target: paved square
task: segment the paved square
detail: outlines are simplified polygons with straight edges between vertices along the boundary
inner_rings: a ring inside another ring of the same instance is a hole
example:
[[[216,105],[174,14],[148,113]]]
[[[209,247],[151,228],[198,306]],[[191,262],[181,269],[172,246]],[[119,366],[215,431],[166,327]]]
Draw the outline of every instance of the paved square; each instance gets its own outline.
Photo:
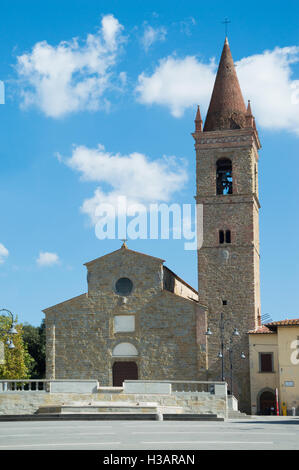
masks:
[[[138,450],[142,449],[147,450],[275,450],[299,450],[299,418],[279,417],[254,417],[250,419],[239,420],[229,420],[225,422],[181,422],[175,421],[171,422],[117,421],[86,421],[14,422],[0,422],[0,450],[59,450]]]

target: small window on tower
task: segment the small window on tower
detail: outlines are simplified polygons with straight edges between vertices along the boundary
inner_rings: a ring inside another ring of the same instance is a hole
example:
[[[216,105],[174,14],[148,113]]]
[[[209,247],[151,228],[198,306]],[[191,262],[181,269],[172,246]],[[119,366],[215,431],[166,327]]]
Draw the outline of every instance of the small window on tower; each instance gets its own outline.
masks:
[[[220,244],[227,243],[231,243],[231,231],[229,230],[219,230],[219,242]]]
[[[219,243],[222,244],[224,243],[224,232],[223,230],[219,230]]]
[[[226,230],[225,235],[225,239],[226,243],[231,243],[231,232],[230,230]]]
[[[232,177],[232,164],[231,160],[224,158],[217,160],[216,167],[216,191],[217,195],[223,195],[232,194],[233,190]]]

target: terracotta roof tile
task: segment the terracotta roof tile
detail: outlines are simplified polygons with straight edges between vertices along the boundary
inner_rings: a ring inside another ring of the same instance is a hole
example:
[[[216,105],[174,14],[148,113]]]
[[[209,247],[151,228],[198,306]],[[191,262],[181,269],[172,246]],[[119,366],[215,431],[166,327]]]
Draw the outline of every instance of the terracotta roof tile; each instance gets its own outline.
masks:
[[[264,325],[271,327],[272,326],[286,326],[295,325],[299,325],[299,319],[286,319],[284,320],[271,322]]]
[[[210,103],[203,131],[212,131],[226,129],[234,129],[247,127],[246,124],[246,108],[239,83],[229,45],[226,37],[217,73]]]
[[[278,326],[299,326],[299,319],[286,319],[284,320],[276,321],[267,323],[263,325],[262,325],[254,330],[251,330],[247,333],[252,334],[268,334],[275,333],[277,329]]]
[[[274,332],[272,331],[264,325],[261,326],[254,330],[251,330],[247,333],[252,334],[273,334]]]

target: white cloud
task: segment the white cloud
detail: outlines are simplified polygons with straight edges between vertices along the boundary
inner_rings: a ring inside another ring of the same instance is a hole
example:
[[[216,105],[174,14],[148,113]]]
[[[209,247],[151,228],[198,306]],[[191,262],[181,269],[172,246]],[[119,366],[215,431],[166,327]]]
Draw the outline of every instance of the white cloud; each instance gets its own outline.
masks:
[[[244,58],[236,63],[237,67],[237,71],[244,97],[250,99],[252,103],[252,110],[257,119],[259,125],[265,128],[272,129],[284,129],[295,132],[299,135],[299,101],[294,99],[295,94],[299,89],[299,80],[292,79],[292,66],[295,62],[299,62],[299,47],[290,47],[280,48],[276,47],[273,51],[266,51],[262,54],[259,54]],[[297,95],[299,99],[299,93]]]
[[[101,27],[97,34],[88,34],[86,40],[80,42],[75,38],[70,41],[62,41],[57,46],[53,46],[44,41],[35,44],[31,52],[18,57],[17,70],[22,88],[21,94],[23,99],[22,106],[26,108],[32,105],[39,107],[46,115],[56,119],[69,113],[81,110],[95,110],[109,106],[109,102],[104,96],[106,91],[111,87],[112,69],[116,62],[117,51],[122,41],[121,31],[123,27],[113,15],[107,15],[102,18]]]
[[[117,48],[118,44],[117,42],[119,38],[119,34],[122,29],[123,31],[123,27],[113,15],[107,15],[102,18],[102,31],[105,42],[107,46],[110,50],[114,50]]]
[[[96,211],[100,204],[110,204],[116,208],[119,196],[126,196],[128,205],[141,204],[147,206],[152,203],[169,201],[174,193],[182,189],[187,179],[187,174],[184,161],[180,161],[175,157],[164,157],[158,160],[150,161],[148,157],[143,154],[135,152],[128,155],[114,154],[107,152],[103,146],[99,145],[98,148],[92,149],[82,146],[75,147],[71,157],[65,161],[68,166],[80,173],[82,181],[92,181],[100,184],[95,191],[93,197],[85,200],[80,210],[89,215],[92,223],[97,223]]]
[[[146,51],[156,42],[165,40],[167,32],[165,28],[163,27],[153,28],[152,26],[148,25],[144,28],[144,32],[141,41],[143,46]]]
[[[45,266],[52,266],[59,263],[59,257],[56,253],[46,252],[41,252],[40,251],[39,256],[36,261],[38,265],[42,267]]]
[[[7,249],[4,245],[0,243],[0,264],[3,264],[8,256],[9,255],[9,251]]]
[[[216,66],[213,60],[208,64],[199,63],[195,56],[188,56],[182,59],[170,56],[162,59],[151,76],[146,76],[143,72],[138,78],[139,83],[136,89],[139,101],[144,104],[156,104],[163,105],[169,108],[172,115],[176,117],[181,117],[186,109],[200,103],[207,106],[212,90]]]
[[[299,134],[299,80],[292,77],[292,66],[299,61],[299,47],[288,47],[282,48],[278,47],[271,51],[267,51],[242,59],[236,63],[238,76],[245,100],[250,99],[252,104],[252,110],[257,120],[257,125],[270,129],[285,129]],[[139,74],[137,90],[139,101],[144,104],[158,104],[168,108],[173,116],[181,117],[188,108],[200,104],[203,112],[207,110],[215,77],[216,67],[214,60],[207,64],[199,61],[195,56],[188,56],[182,59],[171,56],[161,60],[152,75]]]
[[[180,30],[180,31],[188,36],[191,36],[192,30],[192,26],[193,28],[196,24],[196,20],[192,17],[190,17],[186,19],[179,22]]]

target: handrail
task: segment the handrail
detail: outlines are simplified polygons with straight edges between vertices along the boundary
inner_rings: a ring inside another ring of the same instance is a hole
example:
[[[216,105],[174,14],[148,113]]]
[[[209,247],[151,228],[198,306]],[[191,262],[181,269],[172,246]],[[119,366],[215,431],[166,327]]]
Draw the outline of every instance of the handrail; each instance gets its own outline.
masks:
[[[0,383],[7,382],[48,382],[51,380],[49,379],[26,379],[23,378],[19,379],[0,379]]]
[[[142,381],[140,382],[155,383],[183,383],[210,384],[225,384],[228,382],[222,381],[198,381],[178,380],[145,380],[141,379],[143,380],[125,380],[125,382],[137,382]]]
[[[48,379],[0,379],[0,393],[7,392],[27,392],[36,391],[34,392],[46,391],[47,385],[49,381]]]
[[[216,393],[216,387],[218,391],[223,388],[226,395],[226,389],[227,385],[226,382],[215,381],[195,381],[173,380],[125,380],[124,383],[145,383],[149,384],[154,383],[170,384],[173,393],[181,393],[188,392],[194,393],[207,392],[211,394]],[[7,392],[21,392],[19,391],[29,392],[33,391],[38,392],[42,391],[47,392],[51,392],[51,383],[56,382],[75,382],[79,383],[87,380],[65,379],[0,379],[0,393]],[[105,387],[98,385],[97,390],[102,392],[113,391],[122,391],[123,387]]]

